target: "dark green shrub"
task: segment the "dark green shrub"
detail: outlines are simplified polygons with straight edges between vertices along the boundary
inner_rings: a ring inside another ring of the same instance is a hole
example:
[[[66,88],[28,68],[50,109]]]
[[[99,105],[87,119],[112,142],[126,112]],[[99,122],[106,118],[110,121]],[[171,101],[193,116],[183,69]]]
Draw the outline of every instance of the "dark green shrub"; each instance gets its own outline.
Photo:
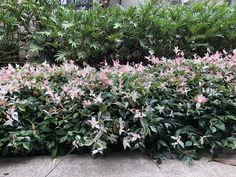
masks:
[[[105,9],[96,4],[91,10],[75,12],[75,5],[65,6],[59,6],[56,1],[48,1],[26,0],[20,5],[15,1],[5,0],[0,4],[0,8],[5,10],[0,11],[0,23],[5,24],[4,28],[1,27],[0,49],[7,45],[2,44],[4,41],[11,44],[12,49],[21,50],[26,50],[28,56],[55,61],[62,61],[66,59],[73,60],[80,64],[86,62],[95,65],[105,60],[109,62],[118,58],[123,62],[132,61],[139,62],[150,53],[156,56],[161,56],[170,57],[174,56],[173,49],[177,46],[185,52],[186,57],[191,58],[193,53],[204,55],[208,47],[212,51],[223,51],[225,48],[228,52],[236,47],[236,7],[211,3],[193,3],[187,6],[162,4],[158,5],[151,2],[139,8],[130,7],[126,10],[119,6],[112,7]],[[11,47],[4,47],[4,53],[11,52]],[[12,40],[7,38],[9,34],[16,45],[12,45]],[[23,26],[24,32],[18,29]],[[1,53],[3,59],[5,54]],[[24,46],[19,46],[19,44],[24,44]]]
[[[236,62],[236,51],[234,54],[221,57],[220,53],[210,56],[188,60],[179,57],[173,60],[160,60],[154,57],[146,58],[154,64],[148,66],[138,65],[134,66],[126,65],[121,65],[116,61],[113,67],[106,66],[98,70],[88,66],[82,69],[72,63],[67,62],[60,66],[54,66],[44,63],[36,67],[28,65],[14,68],[9,66],[0,70],[0,151],[2,155],[47,152],[54,154],[62,154],[74,144],[81,148],[89,148],[93,154],[102,153],[114,146],[120,146],[132,150],[137,149],[150,153],[155,159],[162,153],[166,155],[177,154],[181,158],[197,158],[202,150],[211,149],[212,151],[225,148],[236,150],[236,144],[236,80],[235,76]]]
[[[37,32],[44,29],[40,23],[41,18],[48,18],[50,15],[52,10],[59,6],[56,0],[48,1],[29,0],[25,0],[21,3],[17,0],[2,0],[0,3],[0,62],[6,63],[9,62],[19,62],[19,58],[23,59],[28,56],[19,56],[19,52],[29,54],[33,52],[41,47],[33,46],[34,39],[33,36],[37,30]],[[29,48],[31,50],[29,53]]]
[[[50,18],[44,18],[39,22],[45,27],[43,31],[39,31],[36,36],[40,40],[39,47],[46,46],[53,46],[53,52],[57,61],[61,61],[65,59],[72,59],[80,63],[86,61],[91,64],[95,64],[105,60],[110,61],[117,58],[124,62],[131,61],[139,61],[145,56],[151,53],[157,56],[164,56],[169,57],[174,55],[173,48],[177,46],[184,51],[186,56],[192,58],[192,54],[196,53],[200,55],[204,54],[208,47],[211,51],[224,50],[222,49],[230,50],[236,47],[236,16],[235,7],[225,5],[201,3],[194,3],[188,6],[174,5],[176,6],[164,5],[155,5],[151,3],[139,8],[130,7],[126,10],[118,6],[109,8],[105,10],[98,6],[94,6],[94,8],[88,11],[75,12],[73,8],[60,7],[51,12]]]
[[[19,48],[19,37],[18,33],[19,27],[19,20],[21,12],[14,8],[16,3],[16,1],[3,1],[5,2],[1,2],[0,7],[0,51],[1,61],[9,60],[13,60],[18,58]]]

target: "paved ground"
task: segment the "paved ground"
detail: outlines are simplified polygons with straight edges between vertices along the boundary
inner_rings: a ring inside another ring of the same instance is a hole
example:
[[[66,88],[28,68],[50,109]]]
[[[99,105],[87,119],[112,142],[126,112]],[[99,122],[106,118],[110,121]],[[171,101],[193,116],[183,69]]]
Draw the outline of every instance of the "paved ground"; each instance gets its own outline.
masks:
[[[176,160],[165,160],[162,164],[158,166],[152,161],[140,154],[136,153],[114,153],[99,159],[94,159],[89,155],[71,155],[62,162],[48,177],[236,177],[236,166],[227,165],[215,162],[208,162],[209,158],[204,158],[199,161],[195,161],[191,166],[183,162]],[[47,173],[55,164],[49,156],[43,156],[41,157],[34,157],[14,158],[0,159],[0,177],[44,177]],[[229,158],[236,163],[236,155],[230,155]],[[56,163],[60,160],[59,159],[56,160]]]

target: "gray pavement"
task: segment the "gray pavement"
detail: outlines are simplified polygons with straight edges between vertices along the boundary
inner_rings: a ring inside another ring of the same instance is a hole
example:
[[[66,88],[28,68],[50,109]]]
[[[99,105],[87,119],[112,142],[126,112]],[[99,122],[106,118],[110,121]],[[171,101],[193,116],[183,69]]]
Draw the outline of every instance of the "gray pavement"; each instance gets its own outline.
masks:
[[[164,160],[162,164],[158,166],[151,160],[138,153],[113,153],[101,158],[93,159],[90,154],[80,155],[69,155],[48,177],[236,177],[236,166],[228,165],[216,162],[208,162],[209,158],[205,157],[198,161],[194,161],[192,165],[188,165],[186,162],[182,162],[178,160]],[[0,159],[0,177],[44,177],[47,173],[61,159],[59,158],[54,161],[48,156],[40,156],[38,157],[32,157],[10,158]],[[236,155],[230,155],[227,158],[236,163]],[[226,157],[222,158],[226,159]]]

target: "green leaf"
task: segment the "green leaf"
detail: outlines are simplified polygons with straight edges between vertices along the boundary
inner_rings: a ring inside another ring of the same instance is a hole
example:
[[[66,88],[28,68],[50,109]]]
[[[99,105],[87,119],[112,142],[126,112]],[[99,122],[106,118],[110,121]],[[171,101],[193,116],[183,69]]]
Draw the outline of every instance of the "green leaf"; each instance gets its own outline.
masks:
[[[66,57],[68,57],[70,53],[68,51],[64,50],[60,50],[60,52],[59,50],[55,56],[56,57],[56,61],[62,61],[66,59],[68,58]]]
[[[210,128],[213,134],[214,133],[216,132],[216,128],[214,126],[210,126]]]
[[[183,142],[181,141],[179,141],[178,143],[183,149],[185,147]]]
[[[25,112],[26,110],[24,105],[23,104],[19,104],[18,107],[18,108],[20,111]]]
[[[63,143],[66,142],[68,137],[66,136],[62,136],[64,137],[60,138],[59,143]]]
[[[23,145],[24,149],[29,150],[30,150],[30,146],[29,143],[23,143]]]
[[[51,34],[51,32],[49,31],[40,31],[35,34],[41,35],[50,36]]]
[[[118,23],[114,23],[114,29],[117,29],[122,27],[122,24],[121,24],[117,22]]]
[[[150,135],[151,135],[150,129],[149,129],[147,121],[143,118],[141,118],[140,121],[143,128],[142,131],[145,136]]]
[[[198,121],[200,126],[203,128],[205,127],[206,121],[202,119],[198,119],[200,120]]]
[[[193,145],[192,141],[187,141],[186,143],[185,141],[185,146],[188,147],[192,146]]]
[[[228,119],[236,121],[236,116],[230,115],[228,115],[224,117],[226,120],[227,122]]]
[[[112,103],[122,108],[126,108],[126,105],[122,103],[117,101],[118,102]]]
[[[103,113],[106,112],[108,108],[110,105],[108,104],[102,104],[99,106],[99,110]]]
[[[157,133],[157,129],[153,126],[150,126],[151,131]]]
[[[168,147],[167,143],[165,141],[161,140],[157,141],[163,146]]]
[[[215,127],[223,131],[225,131],[225,124],[222,122],[218,122],[214,124]]]
[[[79,59],[86,59],[87,55],[88,54],[84,51],[79,52],[77,54]]]
[[[37,53],[43,50],[43,48],[37,45],[33,44],[31,44],[29,48],[30,48],[29,51],[29,52],[36,53]]]
[[[58,150],[56,149],[52,151],[52,157],[56,157],[58,153]]]
[[[96,50],[100,49],[99,48],[99,44],[98,43],[94,43],[90,45],[90,48],[92,48]]]
[[[69,21],[64,21],[62,24],[62,26],[65,30],[74,26],[74,23],[68,22]]]
[[[69,40],[69,44],[74,48],[78,47],[77,46],[77,43],[70,39]]]
[[[73,116],[74,119],[78,118],[79,114],[77,111]]]

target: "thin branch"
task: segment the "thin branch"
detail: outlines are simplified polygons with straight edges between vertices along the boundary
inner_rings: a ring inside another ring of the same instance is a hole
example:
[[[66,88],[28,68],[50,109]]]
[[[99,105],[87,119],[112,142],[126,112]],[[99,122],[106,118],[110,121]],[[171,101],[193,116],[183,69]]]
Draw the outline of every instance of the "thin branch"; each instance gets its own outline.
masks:
[[[62,162],[63,161],[66,159],[69,154],[71,154],[71,152],[72,152],[77,148],[75,146],[73,147],[72,148],[59,162],[54,166],[56,167],[54,167],[44,176],[47,177],[59,166]]]

